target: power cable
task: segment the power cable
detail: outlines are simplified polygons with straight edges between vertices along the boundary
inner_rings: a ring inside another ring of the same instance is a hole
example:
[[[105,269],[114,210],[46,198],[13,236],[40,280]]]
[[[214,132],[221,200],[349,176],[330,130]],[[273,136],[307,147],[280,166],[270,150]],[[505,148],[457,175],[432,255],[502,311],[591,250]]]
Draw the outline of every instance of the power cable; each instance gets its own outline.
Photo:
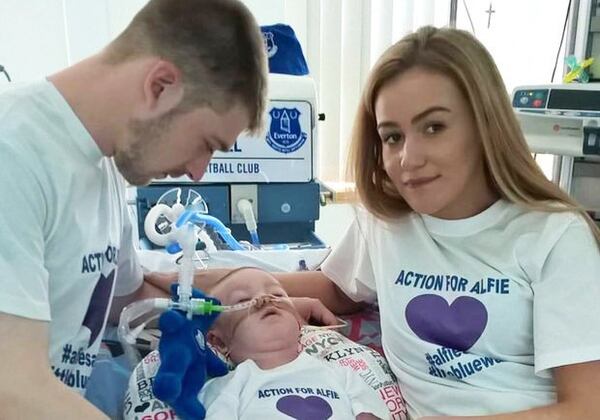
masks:
[[[559,45],[556,56],[554,67],[552,73],[551,80],[551,84],[554,80],[555,74],[556,72],[560,54],[561,48],[562,50],[563,41],[565,37],[569,14],[571,7],[572,0],[569,0],[562,32]]]
[[[4,66],[0,65],[0,72],[4,73],[4,74],[9,82],[11,82],[11,80],[10,76],[6,70]]]

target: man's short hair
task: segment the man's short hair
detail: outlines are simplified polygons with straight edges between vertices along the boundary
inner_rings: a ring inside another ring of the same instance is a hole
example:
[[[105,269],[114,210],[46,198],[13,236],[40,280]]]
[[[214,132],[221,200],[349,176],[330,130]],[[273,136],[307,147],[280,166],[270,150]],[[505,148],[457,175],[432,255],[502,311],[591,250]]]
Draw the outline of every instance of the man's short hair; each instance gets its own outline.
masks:
[[[108,63],[116,64],[147,55],[160,57],[176,65],[182,73],[185,92],[181,107],[185,109],[206,105],[221,113],[237,103],[247,109],[250,123],[248,128],[252,133],[260,129],[266,100],[267,68],[264,44],[260,30],[253,16],[244,4],[236,0],[150,0],[136,15],[128,26],[107,48],[105,54]]]

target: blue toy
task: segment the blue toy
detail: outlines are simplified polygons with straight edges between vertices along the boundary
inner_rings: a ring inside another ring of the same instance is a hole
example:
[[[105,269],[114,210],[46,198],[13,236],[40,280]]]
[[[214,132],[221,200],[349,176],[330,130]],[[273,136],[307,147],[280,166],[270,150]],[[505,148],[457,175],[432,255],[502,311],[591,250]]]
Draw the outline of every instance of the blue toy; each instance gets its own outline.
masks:
[[[207,347],[205,337],[207,332],[218,316],[218,312],[205,315],[194,315],[191,319],[187,319],[185,313],[174,309],[170,309],[161,315],[159,321],[159,328],[162,333],[159,345],[160,366],[154,380],[153,387],[154,395],[174,409],[178,417],[184,420],[193,419],[204,419],[206,413],[204,408],[198,399],[198,395],[207,378],[225,375],[228,371],[227,366]],[[195,289],[191,292],[193,297],[205,299],[217,305],[221,303],[216,299],[207,297]],[[171,288],[173,299],[177,300],[177,284],[173,284]]]

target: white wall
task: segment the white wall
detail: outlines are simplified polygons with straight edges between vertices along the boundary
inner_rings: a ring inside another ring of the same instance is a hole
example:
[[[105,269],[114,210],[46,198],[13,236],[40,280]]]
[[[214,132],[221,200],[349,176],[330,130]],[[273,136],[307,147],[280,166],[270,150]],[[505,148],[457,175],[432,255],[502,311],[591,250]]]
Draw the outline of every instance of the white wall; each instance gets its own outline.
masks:
[[[67,46],[65,40],[65,26],[63,13],[62,0],[1,0],[0,5],[0,64],[4,65],[14,81],[34,80],[60,69],[67,65]],[[0,79],[0,84],[6,83],[2,75]]]
[[[62,0],[65,28],[65,42],[67,46],[67,60],[69,64],[77,62],[85,58],[104,47],[111,38],[108,15],[109,11],[106,2],[94,0]]]
[[[504,0],[500,1],[480,0],[468,0],[458,3],[457,27],[473,32],[491,53],[503,77],[509,93],[517,86],[528,84],[546,84],[551,82],[551,77],[559,45],[569,0]],[[562,77],[563,54],[559,58],[555,81],[559,83]],[[488,21],[490,4],[494,11]]]
[[[253,13],[259,25],[265,25],[282,22],[285,16],[286,1],[281,0],[241,0]]]
[[[137,11],[146,4],[147,0],[0,0],[0,64],[4,66],[14,82],[30,81],[40,79],[82,59],[98,51],[123,30]],[[294,19],[299,15],[293,11],[304,0],[244,0],[260,24],[286,22],[288,18]],[[0,74],[0,85],[8,83]]]
[[[491,53],[503,78],[509,94],[519,85],[550,84],[560,42],[569,0],[527,0],[504,0],[500,1],[480,0],[469,0],[458,4],[457,26],[475,34]],[[537,155],[536,160],[548,178],[552,177],[554,157],[550,155]],[[559,55],[554,82],[560,83],[563,75],[564,49],[569,40],[565,39]],[[489,14],[490,6],[494,12]]]

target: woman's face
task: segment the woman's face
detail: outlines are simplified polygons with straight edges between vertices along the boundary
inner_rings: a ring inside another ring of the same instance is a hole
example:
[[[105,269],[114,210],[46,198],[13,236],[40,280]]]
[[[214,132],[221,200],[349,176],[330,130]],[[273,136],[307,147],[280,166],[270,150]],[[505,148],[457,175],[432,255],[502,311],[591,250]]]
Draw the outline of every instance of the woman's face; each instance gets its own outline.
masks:
[[[498,198],[490,185],[485,174],[481,142],[478,138],[473,115],[465,98],[450,78],[419,68],[412,68],[389,82],[381,88],[375,102],[376,123],[382,146],[383,163],[384,169],[401,196],[414,211],[446,219],[457,219],[469,217],[483,211]]]

